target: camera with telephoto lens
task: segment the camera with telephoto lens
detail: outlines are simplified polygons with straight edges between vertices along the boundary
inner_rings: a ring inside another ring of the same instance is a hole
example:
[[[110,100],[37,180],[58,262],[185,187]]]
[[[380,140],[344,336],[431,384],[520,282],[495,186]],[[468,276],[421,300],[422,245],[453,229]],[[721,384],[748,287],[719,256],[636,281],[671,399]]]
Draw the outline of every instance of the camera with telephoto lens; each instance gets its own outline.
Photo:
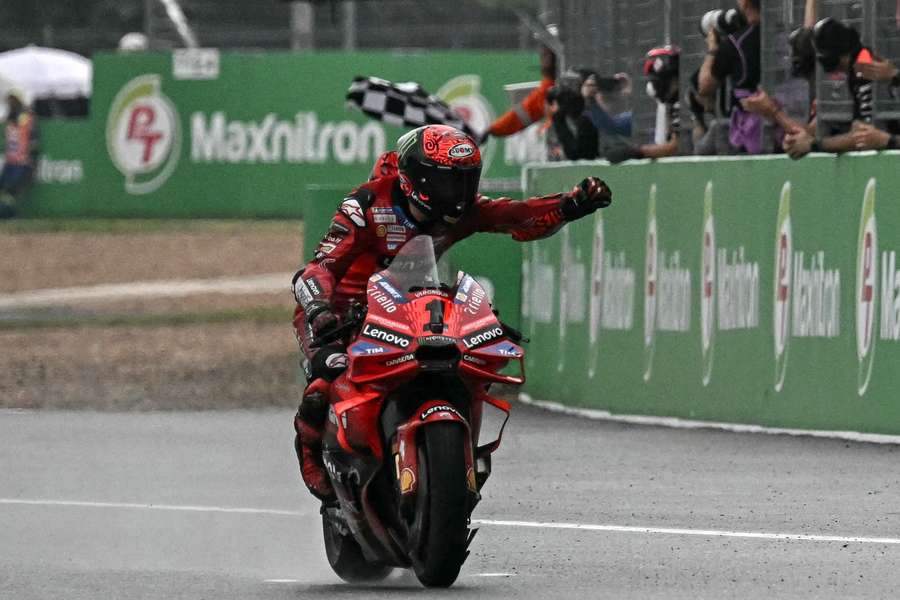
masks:
[[[582,74],[574,71],[567,71],[558,78],[556,84],[546,92],[546,100],[549,102],[557,102],[562,112],[568,115],[579,115],[584,108],[584,102],[581,93],[581,86],[583,79]]]
[[[714,9],[705,13],[701,19],[700,24],[700,31],[705,36],[709,35],[710,30],[714,30],[719,36],[726,36],[736,33],[747,26],[747,22],[743,14],[738,9]]]

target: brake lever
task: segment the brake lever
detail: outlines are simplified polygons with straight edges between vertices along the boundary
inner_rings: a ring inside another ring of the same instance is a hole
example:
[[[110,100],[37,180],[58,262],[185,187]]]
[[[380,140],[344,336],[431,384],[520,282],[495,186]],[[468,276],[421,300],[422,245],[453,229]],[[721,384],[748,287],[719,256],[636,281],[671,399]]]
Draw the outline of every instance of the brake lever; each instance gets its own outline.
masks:
[[[516,343],[530,343],[531,339],[527,338],[518,330],[500,320],[500,324],[504,332],[504,335],[512,340]]]
[[[317,337],[311,341],[310,348],[319,348],[326,344],[340,339],[347,333],[360,326],[363,322],[367,312],[367,308],[363,305],[357,303],[353,305],[348,309],[346,319],[344,323],[336,328]]]

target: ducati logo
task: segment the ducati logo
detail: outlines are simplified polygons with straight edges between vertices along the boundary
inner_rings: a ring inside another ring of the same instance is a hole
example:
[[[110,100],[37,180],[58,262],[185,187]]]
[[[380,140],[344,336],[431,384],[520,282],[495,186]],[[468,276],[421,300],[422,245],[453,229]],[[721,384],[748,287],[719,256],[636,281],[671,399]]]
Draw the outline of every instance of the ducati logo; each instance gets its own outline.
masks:
[[[704,203],[704,224],[701,253],[701,327],[702,375],[702,382],[705,387],[710,383],[712,373],[714,349],[715,325],[716,262],[715,257],[716,252],[714,218],[713,213],[713,182],[708,182],[706,187]]]
[[[596,373],[599,356],[599,341],[604,299],[603,291],[604,281],[604,247],[605,243],[604,234],[603,212],[598,210],[595,214],[595,225],[593,243],[593,252],[590,283],[591,289],[589,312],[589,327],[588,332],[591,351],[591,358],[588,370],[588,378],[593,379]]]
[[[654,183],[650,189],[647,230],[645,248],[645,285],[644,308],[644,362],[645,366],[643,376],[644,381],[649,381],[652,375],[653,359],[655,344],[658,268],[658,236],[656,214],[656,205],[657,187]]]
[[[858,393],[861,397],[866,393],[872,373],[875,351],[875,320],[877,316],[878,282],[878,259],[877,226],[875,209],[876,191],[876,181],[873,177],[868,183],[865,192],[861,212],[858,244],[856,290],[856,327],[858,370]]]

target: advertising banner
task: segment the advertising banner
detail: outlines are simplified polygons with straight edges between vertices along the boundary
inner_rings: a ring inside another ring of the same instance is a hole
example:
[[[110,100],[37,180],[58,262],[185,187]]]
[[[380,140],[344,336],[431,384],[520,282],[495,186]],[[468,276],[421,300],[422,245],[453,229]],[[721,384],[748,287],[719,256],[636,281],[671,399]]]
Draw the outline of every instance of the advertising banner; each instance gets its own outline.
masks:
[[[537,58],[531,53],[491,52],[239,53],[209,51],[195,58],[165,53],[131,54],[100,54],[94,58],[94,90],[89,118],[79,121],[42,123],[44,164],[38,170],[38,182],[22,210],[32,216],[239,217],[297,217],[302,215],[303,195],[308,185],[336,185],[344,190],[366,179],[378,154],[392,147],[404,129],[377,122],[345,106],[345,93],[354,75],[372,75],[396,81],[417,81],[464,115],[475,130],[482,130],[508,107],[504,84],[538,79]],[[535,158],[537,130],[533,128],[525,133],[485,145],[484,190],[519,191],[521,165]]]
[[[796,163],[784,157],[673,160],[656,163],[638,162],[613,167],[593,165],[532,167],[526,170],[527,194],[552,192],[587,175],[598,174],[610,182],[615,198],[613,206],[547,240],[524,246],[523,281],[523,325],[532,342],[528,348],[528,391],[536,398],[630,414],[642,414],[797,428],[900,434],[900,405],[896,391],[900,381],[900,272],[896,255],[900,248],[900,154],[887,153],[838,157],[810,157]]]

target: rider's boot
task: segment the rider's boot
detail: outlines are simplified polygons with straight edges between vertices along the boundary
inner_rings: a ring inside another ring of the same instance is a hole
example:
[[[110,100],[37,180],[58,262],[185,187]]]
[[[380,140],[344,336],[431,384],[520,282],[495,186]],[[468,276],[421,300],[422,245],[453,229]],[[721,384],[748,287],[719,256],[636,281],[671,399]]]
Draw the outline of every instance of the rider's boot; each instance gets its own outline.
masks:
[[[336,496],[322,458],[322,436],[328,411],[330,382],[320,378],[311,382],[305,390],[294,421],[296,434],[295,445],[303,481],[311,493],[324,502],[331,502]]]

